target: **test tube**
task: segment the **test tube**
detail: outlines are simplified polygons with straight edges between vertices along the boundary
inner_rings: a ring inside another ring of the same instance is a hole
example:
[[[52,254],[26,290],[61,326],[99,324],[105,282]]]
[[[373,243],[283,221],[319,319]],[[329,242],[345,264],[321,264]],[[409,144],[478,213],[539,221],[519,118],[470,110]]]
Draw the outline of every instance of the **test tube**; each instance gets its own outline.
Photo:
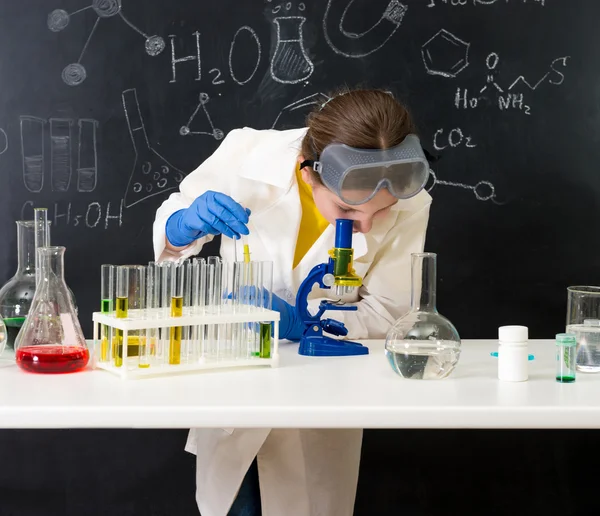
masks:
[[[116,270],[116,318],[128,318],[128,302],[129,280],[129,268],[125,266],[119,266]],[[115,329],[115,338],[113,341],[113,355],[115,367],[121,367],[123,364],[123,330]]]
[[[48,221],[47,212],[48,212],[47,208],[35,208],[34,211],[35,239],[35,247],[36,251],[35,256],[36,278],[36,286],[39,280],[41,269],[37,249],[44,247],[48,247],[50,243]]]
[[[115,267],[112,265],[105,264],[101,266],[101,313],[108,314],[114,310],[114,275]],[[101,343],[100,362],[106,363],[110,361],[110,353],[112,337],[112,332],[110,327],[106,325],[101,325]]]
[[[215,311],[218,315],[222,313],[223,297],[222,291],[223,269],[223,265],[220,259],[217,258],[215,265],[215,290],[214,297]],[[222,324],[215,325],[216,335],[215,343],[216,347],[215,352],[217,358],[223,358],[224,350],[224,343],[226,336],[226,326]]]
[[[232,313],[236,314],[243,310],[241,305],[243,292],[243,286],[242,282],[244,271],[244,262],[236,261],[233,265],[231,286],[232,306]],[[234,358],[245,358],[245,356],[242,352],[242,344],[244,332],[244,325],[241,323],[234,323],[232,334],[232,351]]]
[[[251,289],[252,293],[252,307],[254,312],[260,312],[263,308],[263,293],[262,266],[263,262],[257,261],[253,261],[251,264],[252,285]],[[260,354],[260,322],[256,322],[252,324],[251,344],[252,356],[258,357]]]
[[[206,287],[206,309],[207,313],[214,314],[216,311],[214,296],[215,290],[215,262],[209,258],[206,269],[207,270]],[[205,350],[207,358],[211,358],[216,355],[216,341],[217,333],[215,324],[207,324],[205,330]]]
[[[144,312],[146,297],[146,267],[139,265],[128,265],[129,273],[128,310],[128,317],[139,319],[145,316]],[[126,353],[123,358],[138,356],[145,344],[146,334],[145,330],[131,330],[128,334]]]
[[[233,300],[232,293],[234,262],[222,262],[221,301],[221,313],[228,314],[232,314]],[[232,359],[234,355],[234,340],[233,338],[235,330],[233,322],[221,325],[220,339],[222,356]]]
[[[146,320],[154,318],[155,299],[156,299],[155,291],[156,287],[155,280],[155,262],[150,262],[146,270],[146,306],[144,311]],[[148,328],[146,332],[144,345],[140,347],[138,365],[139,368],[149,368],[151,364],[151,357],[155,352],[157,338],[156,340],[157,329],[153,328]]]
[[[261,304],[263,310],[271,310],[272,302],[273,274],[273,261],[265,261],[261,263],[262,286],[260,296]],[[272,322],[260,322],[260,341],[259,354],[260,358],[271,358],[271,340]]]
[[[183,313],[185,282],[185,275],[186,269],[185,264],[176,263],[172,271],[172,282],[170,317],[181,317]],[[183,328],[178,326],[170,328],[169,359],[169,365],[179,365],[181,362],[181,345]]]
[[[197,260],[199,270],[198,275],[198,280],[195,285],[197,289],[196,294],[197,298],[195,304],[197,313],[204,315],[206,311],[206,293],[207,271],[207,266],[204,259],[199,259]],[[198,340],[197,344],[198,360],[203,361],[206,359],[205,341],[205,326],[198,326]]]
[[[162,317],[169,317],[171,309],[172,289],[172,275],[174,271],[175,264],[171,261],[166,261],[161,263],[161,305]],[[171,329],[166,327],[161,330],[162,354],[163,361],[168,361]]]
[[[192,299],[192,277],[193,265],[192,260],[186,260],[185,265],[185,269],[184,292],[183,291],[184,314],[188,315],[192,312],[191,308],[192,304],[191,297]],[[183,329],[182,339],[182,347],[183,345],[182,354],[185,362],[189,362],[192,353],[191,336],[191,327],[186,325]]]

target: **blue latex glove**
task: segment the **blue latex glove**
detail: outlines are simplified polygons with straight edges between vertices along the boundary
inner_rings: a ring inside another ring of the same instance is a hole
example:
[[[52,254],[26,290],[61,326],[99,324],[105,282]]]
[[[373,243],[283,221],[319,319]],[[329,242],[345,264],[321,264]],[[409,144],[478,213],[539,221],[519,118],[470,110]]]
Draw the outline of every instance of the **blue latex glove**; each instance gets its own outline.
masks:
[[[303,334],[305,327],[295,307],[291,305],[279,297],[274,294],[272,296],[272,310],[280,312],[279,331],[279,338],[295,341],[299,341]]]
[[[230,238],[240,239],[240,235],[248,235],[249,231],[246,225],[251,211],[244,208],[230,197],[222,193],[211,191],[207,191],[196,199],[189,208],[180,210],[170,216],[166,224],[166,236],[171,245],[178,247],[185,247],[197,239],[207,235],[217,235],[222,234]]]
[[[304,331],[305,327],[295,307],[291,305],[279,297],[272,293],[272,310],[276,311],[280,313],[279,330],[279,338],[295,341],[299,341]],[[248,287],[243,294],[243,303],[247,303],[254,304],[254,297],[258,290],[254,287]],[[265,306],[268,298],[268,291],[264,290],[263,306]],[[232,295],[230,292],[227,297],[231,299]]]

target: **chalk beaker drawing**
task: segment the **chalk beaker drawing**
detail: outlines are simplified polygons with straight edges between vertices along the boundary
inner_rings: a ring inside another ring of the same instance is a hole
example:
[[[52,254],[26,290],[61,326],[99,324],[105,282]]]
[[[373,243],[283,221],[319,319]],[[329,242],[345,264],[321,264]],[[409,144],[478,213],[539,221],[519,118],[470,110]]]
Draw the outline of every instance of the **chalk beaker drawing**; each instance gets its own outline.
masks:
[[[276,28],[276,46],[271,63],[271,76],[275,81],[286,84],[293,84],[301,82],[309,78],[312,74],[314,70],[314,66],[304,47],[303,34],[303,26],[307,19],[302,16],[285,16],[275,18],[273,22]]]
[[[144,123],[139,106],[136,89],[129,89],[122,93],[123,107],[135,154],[135,159],[123,204],[128,208],[150,197],[175,189],[184,177],[182,171],[176,168],[152,148],[148,139]]]

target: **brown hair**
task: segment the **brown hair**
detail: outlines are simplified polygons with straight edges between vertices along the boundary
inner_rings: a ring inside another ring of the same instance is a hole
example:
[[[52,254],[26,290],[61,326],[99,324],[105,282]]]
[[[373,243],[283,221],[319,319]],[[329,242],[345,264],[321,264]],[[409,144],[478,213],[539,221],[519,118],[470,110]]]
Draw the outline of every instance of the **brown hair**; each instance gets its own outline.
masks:
[[[408,134],[415,132],[415,127],[409,111],[389,93],[383,90],[365,89],[344,91],[330,97],[331,99],[311,113],[307,120],[308,131],[302,142],[301,149],[304,159],[317,160],[325,147],[331,143],[342,143],[352,147],[364,149],[386,149],[400,144]],[[314,179],[321,181],[317,174],[313,172]]]

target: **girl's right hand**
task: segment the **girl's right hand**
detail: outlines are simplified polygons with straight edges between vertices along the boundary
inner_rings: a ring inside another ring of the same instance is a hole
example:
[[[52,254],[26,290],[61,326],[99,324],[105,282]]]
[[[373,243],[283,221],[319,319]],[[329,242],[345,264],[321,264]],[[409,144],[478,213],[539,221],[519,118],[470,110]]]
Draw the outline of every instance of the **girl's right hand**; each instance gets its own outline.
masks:
[[[189,208],[177,211],[166,222],[166,235],[170,244],[176,247],[185,247],[197,239],[207,235],[217,235],[222,234],[230,238],[239,239],[241,235],[248,235],[249,231],[246,225],[249,219],[250,210],[244,208],[229,196],[220,192],[208,191],[197,198]]]

